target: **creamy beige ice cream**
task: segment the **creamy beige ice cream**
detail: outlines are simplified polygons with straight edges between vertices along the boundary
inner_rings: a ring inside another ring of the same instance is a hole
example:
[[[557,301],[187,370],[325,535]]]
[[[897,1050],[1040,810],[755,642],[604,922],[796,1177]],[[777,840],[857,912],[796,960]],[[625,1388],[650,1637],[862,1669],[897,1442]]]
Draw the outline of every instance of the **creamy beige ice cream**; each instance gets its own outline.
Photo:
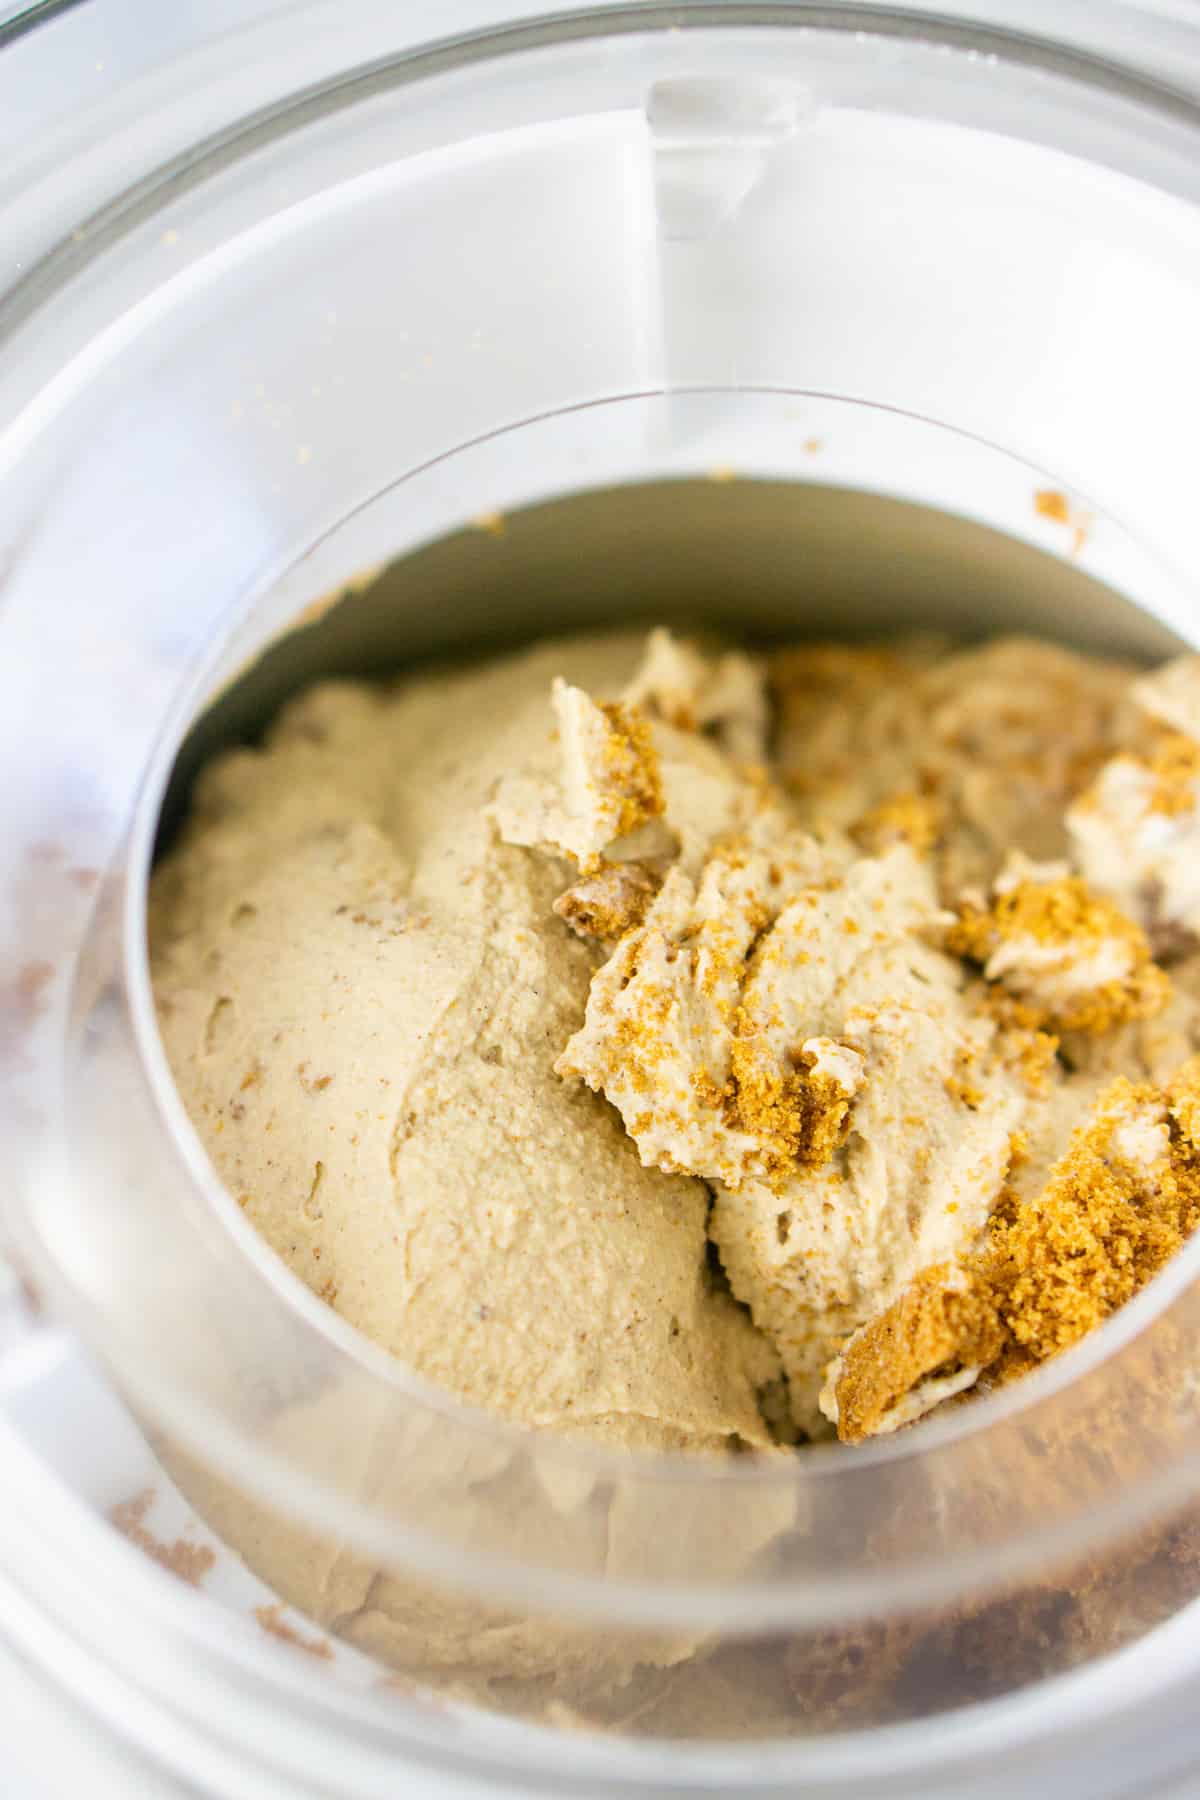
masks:
[[[560,814],[546,821],[585,859],[642,808],[633,748],[594,807],[586,801],[588,756],[604,757],[605,719],[576,686],[554,690],[568,717],[559,746],[551,740],[551,685],[561,676],[604,693],[618,690],[638,660],[634,642],[600,641],[542,649],[497,666],[422,679],[391,692],[335,683],[316,688],[286,709],[263,750],[239,750],[205,771],[185,841],[157,875],[152,902],[155,979],[164,1041],[184,1099],[222,1177],[258,1230],[313,1290],[381,1346],[465,1399],[538,1427],[577,1431],[630,1446],[711,1449],[771,1443],[758,1396],[778,1374],[778,1356],[713,1274],[707,1251],[708,1190],[692,1176],[644,1169],[612,1108],[554,1071],[555,1060],[579,1025],[600,952],[555,914],[569,864],[501,841],[490,809],[500,786],[517,771],[530,792],[556,780],[561,750],[575,755]],[[717,750],[696,744],[697,780],[687,783],[691,737],[682,736],[679,766],[665,761],[664,780],[710,802],[724,830],[726,795],[738,787]]]
[[[1194,947],[1200,934],[1200,658],[1188,655],[1134,683],[1133,696],[1150,719],[1164,728],[1147,742],[1111,759],[1070,809],[1066,821],[1073,856],[1082,874],[1101,892],[1110,895],[1130,917],[1143,924],[1156,948],[1167,954]]]
[[[1200,678],[1190,660],[1138,681],[1130,668],[1016,638],[962,651],[926,640],[877,649],[806,645],[762,660],[657,632],[550,644],[479,668],[426,674],[389,689],[328,682],[286,707],[262,749],[234,751],[204,773],[184,839],[155,876],[152,917],[155,980],[165,1044],[184,1099],[223,1178],[261,1234],[321,1297],[384,1348],[463,1398],[532,1425],[642,1448],[756,1449],[833,1429],[845,1347],[932,1271],[944,1314],[999,1205],[1033,1200],[1114,1075],[1159,1079],[1191,1051],[1194,1008],[1151,955],[1192,941],[1197,912],[1178,862],[1200,799]],[[979,1359],[936,1357],[871,1426],[893,1430],[976,1382]]]

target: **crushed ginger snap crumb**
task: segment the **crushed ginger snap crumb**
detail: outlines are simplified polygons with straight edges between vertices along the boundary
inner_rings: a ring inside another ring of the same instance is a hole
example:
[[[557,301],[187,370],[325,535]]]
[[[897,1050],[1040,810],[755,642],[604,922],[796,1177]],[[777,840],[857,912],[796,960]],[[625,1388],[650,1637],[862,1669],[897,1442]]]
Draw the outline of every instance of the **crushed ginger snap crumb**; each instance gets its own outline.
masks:
[[[1200,743],[1179,733],[1169,733],[1159,741],[1145,760],[1154,784],[1148,798],[1148,812],[1170,817],[1195,812],[1200,794]]]
[[[620,808],[614,838],[627,836],[650,820],[661,816],[664,810],[664,798],[657,752],[648,721],[639,707],[609,701],[598,706],[610,730],[603,754],[606,772],[613,787],[620,795]]]
[[[832,1368],[830,1384],[841,1438],[853,1442],[877,1433],[918,1382],[973,1366],[982,1368],[989,1385],[1000,1385],[1079,1341],[1137,1293],[1181,1247],[1200,1222],[1200,1057],[1193,1057],[1161,1088],[1120,1078],[1108,1088],[1031,1205],[997,1207],[984,1247],[955,1267],[941,1265],[925,1270],[890,1307],[853,1336]]]
[[[618,702],[599,704],[581,689],[555,677],[550,690],[555,728],[551,738],[559,750],[557,775],[504,773],[486,810],[503,841],[516,846],[545,848],[571,859],[585,875],[596,872],[611,855],[611,846],[644,828],[655,847],[639,846],[638,854],[668,854],[674,843],[664,822],[665,802],[658,754],[649,720],[639,707]]]
[[[1171,994],[1169,980],[1153,961],[1149,942],[1140,927],[1078,877],[1056,872],[1048,876],[1029,863],[1012,876],[998,878],[986,905],[967,900],[946,938],[947,949],[982,966],[987,981],[999,981],[1025,1008],[1022,1021],[1029,1029],[1073,1030],[1098,1035],[1134,1019],[1150,1017],[1162,1010]]]
[[[1056,1066],[1060,1039],[1055,1035],[1036,1028],[1028,1031],[1012,1031],[1000,1040],[1008,1055],[1011,1066],[1020,1077],[1028,1093],[1033,1096],[1045,1094],[1050,1086]]]
[[[1044,1095],[1050,1090],[1058,1066],[1059,1036],[1042,1029],[1040,1012],[995,983],[986,987],[977,998],[981,1013],[993,1021],[997,1029],[986,1066],[1000,1065],[1019,1078],[1028,1096],[1036,1098]],[[963,1059],[958,1075],[967,1085],[972,1085],[972,1074],[977,1058],[973,1056]]]
[[[553,910],[579,936],[614,941],[640,924],[660,882],[639,864],[607,864],[572,885],[555,901]]]
[[[834,1385],[838,1432],[843,1441],[856,1442],[887,1429],[898,1408],[925,1380],[958,1370],[975,1370],[993,1363],[1007,1343],[1004,1325],[986,1286],[946,1263],[922,1271],[889,1308],[854,1334]]]
[[[1146,750],[1124,751],[1102,767],[1098,784],[1083,791],[1072,808],[1076,816],[1093,815],[1109,803],[1114,783],[1120,784],[1122,798],[1128,797],[1129,808],[1143,819],[1154,815],[1174,819],[1200,810],[1200,742],[1179,732],[1163,731]]]
[[[892,796],[870,809],[851,828],[851,836],[867,853],[880,854],[897,843],[907,843],[917,855],[925,855],[932,851],[941,836],[944,807],[935,796],[906,791]]]
[[[1200,1059],[1191,1059],[1162,1089],[1119,1079],[1104,1093],[1090,1121],[1077,1132],[1036,1202],[994,1222],[981,1268],[1021,1355],[998,1374],[1016,1373],[1027,1360],[1041,1361],[1078,1341],[1129,1299],[1160,1270],[1200,1222]]]
[[[755,1038],[739,1036],[736,1023],[730,1054],[731,1076],[726,1104],[733,1124],[757,1138],[767,1179],[780,1176],[795,1168],[818,1168],[826,1164],[844,1141],[849,1130],[852,1104],[862,1079],[864,1060],[860,1053],[831,1039],[810,1039],[793,1059],[794,1070],[785,1072],[774,1059],[761,1055]]]

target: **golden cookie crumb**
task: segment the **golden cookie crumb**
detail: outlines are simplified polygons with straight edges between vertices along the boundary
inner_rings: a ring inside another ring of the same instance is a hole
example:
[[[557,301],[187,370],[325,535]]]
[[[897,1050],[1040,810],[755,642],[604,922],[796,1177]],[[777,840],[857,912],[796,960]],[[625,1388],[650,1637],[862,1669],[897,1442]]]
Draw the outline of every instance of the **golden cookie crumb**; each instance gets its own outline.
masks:
[[[660,882],[639,865],[607,863],[565,891],[554,904],[554,910],[579,936],[614,941],[641,923]]]
[[[1162,1010],[1170,996],[1169,980],[1153,961],[1144,932],[1110,901],[1094,893],[1081,878],[1065,875],[1048,880],[1028,878],[995,889],[986,907],[966,903],[946,939],[949,950],[982,966],[988,980],[1007,979],[1025,1008],[1023,1020],[1027,1027],[1101,1034],[1134,1019],[1150,1017]],[[1124,973],[1091,985],[1072,986],[1046,973],[1045,952],[1062,951],[1062,970],[1070,957],[1080,961],[1111,946],[1127,965]],[[1053,998],[1039,999],[1039,991],[1055,990]]]
[[[892,796],[869,810],[852,826],[852,836],[863,849],[872,854],[881,854],[898,843],[907,843],[918,856],[928,854],[938,842],[941,835],[944,808],[935,796],[907,791]]]
[[[1163,1089],[1117,1080],[1105,1093],[1092,1120],[1079,1130],[1036,1201],[1008,1219],[995,1219],[982,1267],[1015,1345],[1039,1362],[1078,1341],[1144,1286],[1187,1239],[1200,1218],[1200,1059],[1191,1059]],[[1122,1128],[1132,1115],[1162,1111],[1165,1164],[1148,1177],[1146,1169],[1130,1157]]]
[[[735,1035],[730,1052],[731,1079],[729,1109],[733,1123],[758,1138],[767,1178],[779,1178],[795,1168],[818,1168],[828,1162],[847,1135],[854,1095],[831,1075],[815,1072],[813,1055],[803,1052],[796,1054],[794,1071],[787,1071],[758,1051],[755,1039]]]
[[[649,723],[640,708],[610,702],[599,707],[610,729],[604,753],[606,769],[622,797],[615,837],[624,837],[652,819],[662,816],[665,805],[657,752]]]
[[[1162,1088],[1118,1079],[1103,1094],[1090,1121],[1078,1129],[1035,1202],[1000,1204],[993,1215],[986,1245],[956,1268],[938,1264],[919,1275],[890,1307],[855,1334],[843,1352],[835,1384],[839,1436],[853,1442],[878,1431],[889,1410],[929,1373],[978,1363],[985,1367],[989,1386],[1002,1384],[1081,1340],[1157,1275],[1200,1223],[1200,1057],[1192,1058]]]
[[[848,1348],[836,1387],[839,1435],[845,1442],[857,1442],[876,1433],[897,1402],[928,1377],[971,1365],[988,1366],[999,1356],[1006,1342],[1005,1328],[984,1283],[943,1263],[925,1270],[912,1281],[897,1301],[857,1333]]]
[[[1200,743],[1180,733],[1170,733],[1161,739],[1143,763],[1155,780],[1148,802],[1148,812],[1168,816],[1177,816],[1194,812],[1197,805],[1197,785],[1200,781]]]

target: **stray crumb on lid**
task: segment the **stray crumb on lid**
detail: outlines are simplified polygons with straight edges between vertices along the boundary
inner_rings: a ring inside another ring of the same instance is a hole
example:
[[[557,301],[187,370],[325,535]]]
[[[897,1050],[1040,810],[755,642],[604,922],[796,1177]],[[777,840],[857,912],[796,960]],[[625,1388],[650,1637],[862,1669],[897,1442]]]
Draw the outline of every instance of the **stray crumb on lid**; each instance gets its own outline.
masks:
[[[1035,511],[1039,516],[1072,528],[1072,534],[1071,555],[1078,555],[1085,545],[1092,521],[1091,514],[1068,497],[1063,491],[1055,489],[1040,489],[1035,491],[1034,500]]]
[[[155,1497],[153,1488],[146,1488],[130,1500],[114,1507],[109,1516],[114,1528],[159,1565],[189,1585],[198,1587],[215,1564],[215,1552],[209,1547],[181,1537],[169,1542],[159,1538],[146,1526],[145,1521]]]
[[[324,1637],[312,1637],[297,1630],[287,1619],[283,1608],[278,1602],[254,1608],[253,1616],[264,1632],[315,1659],[327,1661],[333,1660],[334,1652],[331,1643]]]

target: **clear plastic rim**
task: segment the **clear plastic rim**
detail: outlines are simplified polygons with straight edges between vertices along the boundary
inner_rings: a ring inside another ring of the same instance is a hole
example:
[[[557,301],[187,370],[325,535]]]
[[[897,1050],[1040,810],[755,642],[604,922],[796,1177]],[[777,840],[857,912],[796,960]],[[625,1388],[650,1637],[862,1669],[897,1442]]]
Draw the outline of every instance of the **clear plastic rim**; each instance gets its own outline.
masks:
[[[349,72],[263,108],[160,166],[93,214],[42,256],[0,298],[0,346],[37,310],[135,226],[153,215],[167,201],[253,151],[259,143],[281,137],[315,118],[350,105],[376,91],[419,81],[444,69],[580,39],[602,39],[636,30],[684,33],[719,27],[786,27],[889,37],[898,41],[929,41],[1067,79],[1153,110],[1192,130],[1200,128],[1200,99],[1190,91],[1045,36],[851,0],[692,0],[683,8],[662,4],[660,0],[636,0],[623,4],[529,18],[497,28],[454,35]]]
[[[612,35],[626,30],[680,29],[679,12],[652,4],[610,8],[565,19],[549,19],[454,39],[352,73],[265,110],[141,181],[31,270],[0,307],[0,341],[11,335],[136,224],[153,214],[182,183],[196,183],[270,139],[376,89],[418,79],[443,67],[582,37]],[[704,0],[683,17],[683,30],[715,26],[790,25],[941,40],[1039,69],[1049,69],[1163,112],[1193,130],[1200,124],[1200,106],[1179,91],[1038,39],[876,8],[796,5],[757,6],[711,5]],[[975,1435],[988,1424],[1032,1408],[1134,1338],[1192,1281],[1200,1246],[1193,1246],[1109,1327],[1059,1366],[1029,1378],[1020,1390],[980,1407],[980,1421],[940,1421],[914,1442],[875,1446],[857,1456],[862,1467],[906,1459],[921,1450]],[[655,1480],[730,1484],[810,1481],[831,1469],[839,1453],[817,1453],[785,1476],[758,1469],[676,1469],[665,1459],[653,1459],[637,1472]],[[1191,1464],[1179,1463],[1152,1492],[1149,1487],[1115,1502],[1110,1514],[1092,1514],[1098,1537],[1154,1510],[1190,1480]],[[1044,1555],[1053,1538],[1013,1546],[996,1570],[1006,1573]],[[239,1445],[234,1460],[258,1467],[253,1445]],[[591,1466],[597,1453],[561,1447],[571,1460],[582,1458]],[[492,1435],[514,1430],[486,1417],[481,1424]],[[754,1623],[762,1622],[761,1593],[754,1595]],[[586,1605],[588,1593],[567,1591],[573,1604]],[[561,1576],[555,1575],[555,1598],[564,1598]],[[661,1594],[648,1616],[662,1618]],[[445,1396],[445,1404],[463,1415],[466,1410]],[[527,1574],[522,1574],[520,1591],[529,1594]],[[388,1380],[396,1382],[397,1370],[388,1364]],[[930,1591],[923,1573],[919,1595]]]
[[[96,1699],[91,1674],[95,1619],[78,1617],[70,1599],[83,1578],[100,1615],[124,1621],[118,1662],[107,1629],[100,1651],[126,1698],[133,1691],[140,1709],[156,1708],[173,1736],[182,1728],[174,1768],[193,1777],[214,1749],[213,1715],[193,1690],[190,1659],[199,1658],[247,1691],[247,1702],[216,1714],[220,1751],[293,1772],[298,1765],[321,1784],[321,1757],[337,1758],[337,1775],[355,1794],[390,1794],[396,1755],[419,1759],[433,1772],[447,1768],[493,1779],[499,1768],[537,1783],[537,1792],[562,1793],[561,1735],[546,1726],[503,1727],[484,1745],[469,1742],[459,1727],[397,1695],[381,1698],[332,1683],[322,1669],[253,1633],[230,1633],[213,1612],[118,1537],[102,1534],[75,1497],[48,1483],[23,1442],[13,1439],[14,1475],[21,1504],[18,1542],[40,1544],[46,1506],[70,1556],[55,1559],[52,1608],[22,1561],[0,1564],[8,1595],[35,1623],[31,1646],[37,1662],[90,1706]],[[805,1741],[657,1745],[595,1737],[572,1738],[572,1792],[607,1796],[613,1777],[711,1792],[831,1792],[874,1793],[881,1768],[892,1792],[897,1782],[937,1778],[937,1793],[961,1791],[942,1785],[988,1758],[1001,1758],[1029,1744],[1060,1754],[1096,1723],[1097,1679],[1109,1701],[1104,1720],[1127,1750],[1126,1730],[1145,1729],[1144,1712],[1169,1725],[1190,1696],[1187,1633],[1165,1626],[1151,1660],[1126,1651],[1100,1671],[1078,1670],[1029,1690],[958,1709],[940,1717]],[[260,1682],[289,1735],[286,1752],[264,1734]],[[146,1655],[145,1643],[159,1644],[163,1633],[188,1650],[185,1658]],[[305,1737],[299,1748],[289,1740],[292,1723]]]

